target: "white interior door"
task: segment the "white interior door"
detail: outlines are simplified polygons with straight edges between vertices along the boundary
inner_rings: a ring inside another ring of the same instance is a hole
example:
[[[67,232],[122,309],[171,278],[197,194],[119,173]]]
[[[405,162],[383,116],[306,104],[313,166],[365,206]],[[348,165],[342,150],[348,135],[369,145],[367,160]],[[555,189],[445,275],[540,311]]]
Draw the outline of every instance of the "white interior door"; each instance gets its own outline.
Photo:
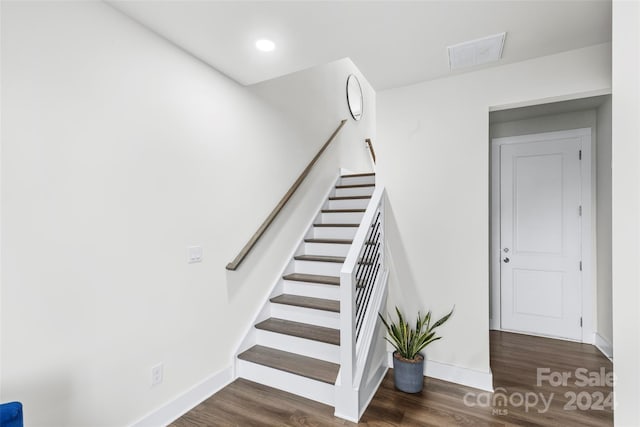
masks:
[[[502,145],[500,149],[500,166],[501,322],[502,329],[578,340],[582,339],[581,300],[581,162],[580,158],[581,140],[576,137],[555,138],[549,134],[540,134],[541,139],[528,142]]]

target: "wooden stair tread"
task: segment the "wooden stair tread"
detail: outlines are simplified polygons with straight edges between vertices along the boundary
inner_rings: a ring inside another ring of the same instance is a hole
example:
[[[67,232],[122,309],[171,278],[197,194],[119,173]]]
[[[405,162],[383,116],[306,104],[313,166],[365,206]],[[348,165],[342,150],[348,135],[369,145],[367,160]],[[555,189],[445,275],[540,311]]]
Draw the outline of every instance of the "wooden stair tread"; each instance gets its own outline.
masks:
[[[340,330],[334,329],[303,323],[296,322],[275,318],[270,318],[255,325],[257,329],[293,336],[300,338],[336,345],[340,345]]]
[[[366,209],[324,209],[320,212],[325,213],[362,213],[366,212]]]
[[[334,244],[352,244],[352,240],[348,239],[337,239],[317,238],[308,238],[303,240],[306,243],[315,243]]]
[[[367,199],[371,199],[372,196],[332,196],[327,199],[332,200],[348,200]]]
[[[305,282],[314,283],[334,285],[339,286],[340,284],[340,278],[336,276],[330,276],[310,274],[292,273],[287,275],[283,276],[283,279],[288,280]]]
[[[322,223],[318,224],[314,224],[314,227],[337,227],[341,228],[356,227],[356,228],[360,226],[360,224],[348,223]]]
[[[375,187],[375,184],[353,184],[351,185],[336,185],[335,188],[338,189],[358,188]]]
[[[272,348],[257,345],[238,355],[239,359],[262,365],[308,378],[330,384],[335,384],[340,366],[337,364]]]
[[[342,178],[349,177],[358,177],[371,176],[375,176],[375,173],[360,173],[358,174],[353,174],[341,175]]]
[[[338,313],[340,312],[340,301],[325,299],[295,295],[283,294],[272,298],[269,300],[273,303],[295,306],[312,309],[327,311]]]
[[[330,256],[322,255],[299,255],[294,257],[295,260],[304,261],[326,262],[339,263],[344,263],[345,257]]]

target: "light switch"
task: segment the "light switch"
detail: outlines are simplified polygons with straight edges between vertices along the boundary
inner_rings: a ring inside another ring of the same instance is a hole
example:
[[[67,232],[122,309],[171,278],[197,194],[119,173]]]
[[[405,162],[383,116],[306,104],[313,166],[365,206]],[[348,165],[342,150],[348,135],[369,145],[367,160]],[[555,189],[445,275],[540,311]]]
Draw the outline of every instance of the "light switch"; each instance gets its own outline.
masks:
[[[203,250],[201,246],[192,246],[187,248],[187,259],[188,263],[198,263],[202,261],[203,255]]]

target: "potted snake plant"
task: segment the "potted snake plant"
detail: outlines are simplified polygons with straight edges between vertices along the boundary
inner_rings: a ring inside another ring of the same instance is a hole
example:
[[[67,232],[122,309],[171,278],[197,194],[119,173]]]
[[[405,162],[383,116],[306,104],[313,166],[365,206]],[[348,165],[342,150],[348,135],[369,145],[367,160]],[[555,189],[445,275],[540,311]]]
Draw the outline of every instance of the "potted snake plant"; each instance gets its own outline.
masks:
[[[437,336],[435,330],[449,319],[453,313],[453,308],[448,314],[431,324],[432,313],[430,311],[423,317],[418,313],[415,329],[411,328],[404,318],[398,307],[396,306],[397,322],[388,321],[378,312],[389,336],[384,338],[395,348],[393,355],[394,379],[395,387],[403,392],[412,393],[419,393],[423,388],[424,365],[424,357],[420,352],[431,343],[443,337]]]

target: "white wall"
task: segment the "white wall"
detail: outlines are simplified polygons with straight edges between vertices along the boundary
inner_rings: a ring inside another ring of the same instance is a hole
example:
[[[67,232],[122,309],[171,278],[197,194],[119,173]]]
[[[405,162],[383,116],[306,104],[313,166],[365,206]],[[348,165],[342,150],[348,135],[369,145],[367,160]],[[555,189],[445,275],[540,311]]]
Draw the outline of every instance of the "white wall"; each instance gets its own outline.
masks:
[[[22,400],[28,426],[109,426],[129,424],[230,365],[232,353],[271,286],[318,202],[337,172],[342,157],[366,165],[364,153],[340,141],[330,149],[261,242],[236,273],[224,269],[336,127],[336,119],[325,121],[319,141],[303,126],[252,93],[100,2],[2,2],[2,290],[2,376],[0,400]],[[202,245],[205,259],[200,265],[186,263],[186,246]],[[164,362],[164,384],[150,388],[150,367]],[[326,94],[336,105],[345,93]],[[317,78],[332,80],[321,73]]]
[[[295,123],[299,123],[314,140],[321,140],[327,129],[343,119],[348,119],[349,125],[339,134],[341,158],[344,166],[354,171],[370,171],[372,166],[364,139],[369,138],[376,139],[376,92],[349,57],[333,62],[256,84],[248,87],[254,93],[272,105]],[[353,120],[349,112],[346,100],[346,79],[351,74],[355,74],[359,81],[363,92],[363,115],[360,121]]]
[[[431,308],[439,315],[456,304],[456,313],[442,329],[443,338],[428,350],[428,359],[481,372],[489,372],[489,305],[488,301],[489,253],[489,148],[487,142],[489,134],[488,114],[491,106],[522,105],[579,97],[575,94],[607,92],[610,86],[610,45],[605,44],[409,86],[378,93],[378,172],[388,189],[387,233],[389,250],[392,256],[391,305],[398,303],[409,311]]]
[[[640,2],[613,0],[612,64],[613,74],[612,113],[613,117],[612,128],[613,151],[612,155],[613,207],[612,221],[613,237],[612,243],[613,259],[613,314],[614,370],[616,377],[614,387],[616,406],[614,412],[614,423],[618,426],[640,426],[640,328],[640,262],[640,161],[640,78]]]
[[[597,162],[596,179],[597,187],[596,191],[597,199],[597,246],[596,250],[597,264],[597,332],[610,346],[613,342],[612,307],[612,251],[611,247],[612,235],[612,192],[611,169],[612,141],[611,129],[612,123],[612,101],[609,95],[596,111],[597,119],[596,154]]]
[[[549,132],[582,128],[592,128],[592,139],[596,140],[596,127],[597,121],[595,108],[588,110],[541,116],[527,119],[494,123],[490,125],[490,138],[494,138]]]

